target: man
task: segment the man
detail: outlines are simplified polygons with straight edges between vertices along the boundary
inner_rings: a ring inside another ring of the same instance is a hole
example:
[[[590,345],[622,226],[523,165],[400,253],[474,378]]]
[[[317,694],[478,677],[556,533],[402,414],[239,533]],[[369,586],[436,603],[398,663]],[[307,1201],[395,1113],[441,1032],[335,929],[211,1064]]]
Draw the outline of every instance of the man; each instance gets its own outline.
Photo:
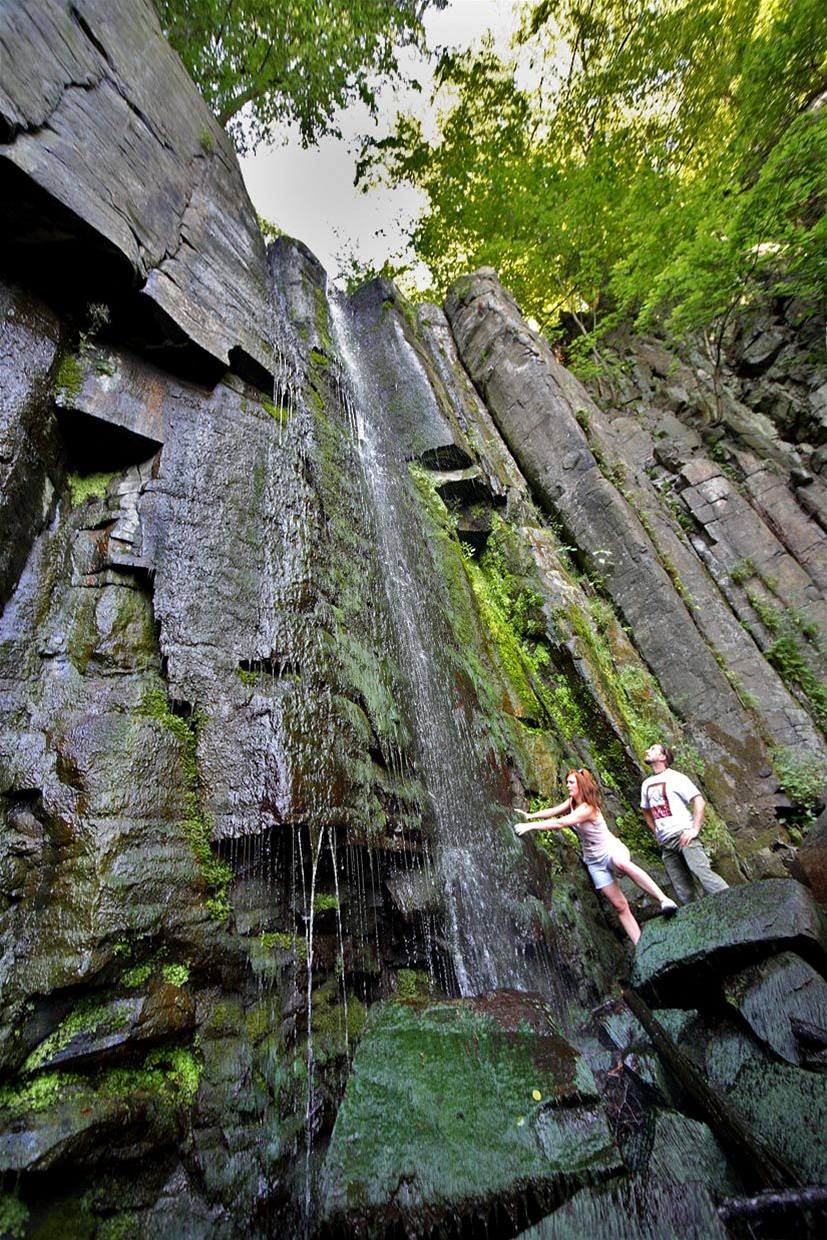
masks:
[[[641,788],[641,807],[648,826],[661,846],[661,855],[678,901],[683,905],[694,898],[693,878],[706,894],[727,890],[728,884],[712,870],[709,860],[698,838],[704,816],[705,802],[698,789],[686,775],[672,769],[673,753],[665,744],[659,742],[649,747],[643,757],[654,773],[644,781]]]

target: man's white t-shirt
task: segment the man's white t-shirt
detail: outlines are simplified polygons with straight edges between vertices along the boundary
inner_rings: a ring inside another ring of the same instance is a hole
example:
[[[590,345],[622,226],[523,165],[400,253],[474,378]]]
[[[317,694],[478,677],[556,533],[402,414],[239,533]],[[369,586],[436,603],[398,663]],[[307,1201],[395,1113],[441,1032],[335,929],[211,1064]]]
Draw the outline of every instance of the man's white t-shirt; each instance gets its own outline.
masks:
[[[650,810],[654,819],[657,839],[662,844],[674,843],[678,836],[693,825],[692,814],[688,804],[700,793],[689,777],[671,768],[649,777],[643,782],[641,789],[641,808]]]

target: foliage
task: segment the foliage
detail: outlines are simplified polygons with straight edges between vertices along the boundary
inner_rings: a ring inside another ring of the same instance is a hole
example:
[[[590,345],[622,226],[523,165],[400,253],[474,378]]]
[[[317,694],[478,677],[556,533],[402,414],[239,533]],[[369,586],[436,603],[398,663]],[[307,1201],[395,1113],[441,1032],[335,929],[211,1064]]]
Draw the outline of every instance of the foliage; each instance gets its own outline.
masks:
[[[287,952],[294,956],[302,964],[306,963],[308,954],[307,940],[293,933],[285,932],[263,932],[259,937],[260,946],[265,952],[278,951]]]
[[[124,972],[121,977],[121,983],[124,987],[133,989],[143,986],[152,974],[153,970],[153,963],[145,963],[135,966]]]
[[[13,1194],[3,1191],[0,1195],[0,1235],[17,1239],[25,1235],[29,1216],[29,1208]]]
[[[375,112],[379,81],[401,78],[400,51],[409,46],[422,46],[422,13],[429,3],[443,8],[444,0],[312,0],[181,0],[158,0],[157,6],[165,32],[221,124],[228,126],[239,151],[250,151],[269,137],[274,125],[296,122],[305,145],[336,128],[333,118],[335,110],[358,97]],[[239,114],[246,108],[243,122]]]
[[[800,648],[793,635],[785,631],[773,641],[766,651],[766,657],[778,671],[785,683],[794,685],[806,698],[812,710],[813,715],[820,728],[827,734],[827,689],[822,681],[806,662]]]
[[[81,1080],[77,1075],[53,1071],[49,1071],[41,1074],[21,1084],[8,1083],[0,1088],[0,1110],[8,1110],[13,1113],[25,1115],[47,1110],[58,1102],[65,1089]]]
[[[827,787],[827,765],[819,755],[812,752],[790,747],[780,747],[772,750],[771,755],[781,788],[793,804],[812,811],[823,801]]]
[[[824,87],[827,9],[812,0],[561,0],[536,0],[528,9],[517,52],[503,61],[491,47],[441,58],[437,87],[451,100],[433,142],[415,117],[402,117],[390,138],[365,143],[359,173],[364,180],[385,173],[393,181],[408,180],[426,193],[428,207],[411,230],[415,255],[428,264],[440,291],[463,270],[483,264],[495,266],[526,312],[551,333],[564,313],[579,326],[588,348],[620,318],[636,318],[640,327],[665,318],[674,331],[714,326],[717,344],[735,308],[768,290],[814,296],[824,284],[825,231],[821,164],[827,143],[827,111],[817,102]]]
[[[413,1005],[421,1005],[427,1003],[430,999],[430,981],[427,973],[411,969],[398,969],[396,977],[396,986],[393,998],[396,1002]]]
[[[282,230],[273,222],[265,217],[257,213],[256,217],[260,233],[266,242],[272,242],[284,235]]]
[[[175,986],[180,988],[188,983],[190,970],[188,964],[165,964],[162,969],[162,976],[165,983]]]

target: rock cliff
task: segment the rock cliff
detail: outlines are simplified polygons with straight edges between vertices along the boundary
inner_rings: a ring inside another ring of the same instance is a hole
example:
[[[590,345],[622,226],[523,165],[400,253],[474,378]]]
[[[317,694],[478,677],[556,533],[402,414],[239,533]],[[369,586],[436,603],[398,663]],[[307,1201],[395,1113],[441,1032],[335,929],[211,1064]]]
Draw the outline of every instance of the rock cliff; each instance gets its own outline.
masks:
[[[742,327],[727,367],[656,341],[617,338],[610,368],[589,393],[534,333],[490,270],[458,280],[444,306],[411,307],[391,284],[376,280],[345,299],[302,244],[284,238],[265,249],[230,146],[164,41],[151,3],[41,0],[0,13],[3,255],[0,273],[0,1027],[0,1229],[11,1235],[75,1235],[469,1234],[480,1226],[544,1234],[657,1235],[677,1216],[684,1235],[737,1235],[743,1194],[823,1182],[825,982],[823,823],[797,844],[824,797],[825,423],[815,317],[789,305]],[[642,864],[662,875],[636,809],[643,751],[656,738],[670,741],[709,799],[705,839],[731,889],[645,926],[630,982],[656,1014],[641,1025],[620,998],[630,959],[566,838],[517,842],[512,807],[560,797],[567,767],[587,765],[601,777],[611,818]]]

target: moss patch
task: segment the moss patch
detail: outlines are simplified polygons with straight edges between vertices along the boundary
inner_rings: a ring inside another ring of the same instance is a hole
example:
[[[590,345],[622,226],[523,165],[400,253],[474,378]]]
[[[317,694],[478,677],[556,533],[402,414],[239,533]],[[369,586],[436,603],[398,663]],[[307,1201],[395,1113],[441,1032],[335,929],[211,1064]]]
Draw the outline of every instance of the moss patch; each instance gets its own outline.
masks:
[[[382,1220],[383,1227],[422,1218],[429,1208],[453,1211],[456,1221],[462,1211],[524,1193],[528,1183],[541,1194],[565,1183],[607,1175],[620,1162],[605,1121],[594,1112],[594,1080],[578,1055],[561,1037],[534,1035],[528,1026],[504,1033],[492,1019],[460,1005],[439,1005],[420,1011],[408,1005],[392,1003],[373,1008],[354,1061],[322,1172],[323,1215],[329,1219],[353,1218],[358,1210],[362,1221]]]
[[[0,1235],[16,1240],[20,1240],[25,1234],[29,1217],[28,1207],[13,1194],[8,1192],[0,1192]]]
[[[283,427],[287,425],[293,415],[294,410],[283,404],[264,400],[260,403],[262,408],[279,426]]]
[[[188,982],[190,973],[188,964],[169,964],[162,967],[162,976],[165,983],[178,987],[183,987]]]
[[[55,394],[64,403],[71,404],[78,396],[83,386],[84,372],[80,359],[76,354],[66,353],[61,359],[55,377]]]
[[[313,992],[311,1002],[311,1023],[314,1058],[321,1065],[332,1059],[340,1058],[353,1051],[363,1031],[366,1019],[366,1007],[354,993],[348,993],[344,1003],[341,988],[336,979],[331,979]]]
[[[85,1032],[102,1036],[115,1032],[129,1023],[129,1013],[111,1001],[102,1002],[98,999],[90,998],[79,1002],[51,1035],[36,1047],[24,1064],[24,1071],[32,1072],[71,1043],[77,1035]]]
[[[299,935],[292,934],[288,932],[265,932],[260,935],[258,941],[260,948],[265,952],[287,952],[303,965],[307,962],[308,954],[308,947],[306,939]]]
[[[154,967],[152,963],[144,963],[133,967],[123,973],[121,977],[121,984],[128,988],[138,988],[144,985],[151,975]]]
[[[88,474],[68,474],[66,481],[73,506],[77,507],[90,498],[105,498],[109,483],[117,475],[113,472],[104,471]]]
[[[393,998],[398,1003],[421,1005],[430,1001],[430,983],[428,974],[422,971],[407,969],[399,969],[396,975],[396,986]]]
[[[185,783],[186,817],[181,825],[194,856],[207,890],[206,906],[214,920],[224,923],[230,915],[229,887],[234,877],[232,869],[214,853],[211,843],[213,824],[201,807],[200,781],[197,763],[197,737],[201,719],[196,714],[188,721],[173,714],[160,684],[147,688],[138,712],[144,717],[155,719],[176,737],[180,745]]]
[[[53,1071],[45,1072],[26,1082],[8,1084],[0,1088],[0,1110],[5,1110],[13,1114],[36,1113],[47,1110],[57,1104],[67,1089],[81,1082],[82,1078],[74,1074]]]

